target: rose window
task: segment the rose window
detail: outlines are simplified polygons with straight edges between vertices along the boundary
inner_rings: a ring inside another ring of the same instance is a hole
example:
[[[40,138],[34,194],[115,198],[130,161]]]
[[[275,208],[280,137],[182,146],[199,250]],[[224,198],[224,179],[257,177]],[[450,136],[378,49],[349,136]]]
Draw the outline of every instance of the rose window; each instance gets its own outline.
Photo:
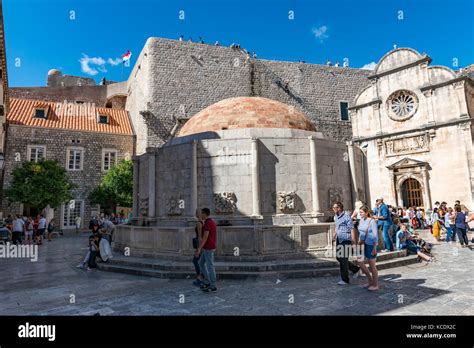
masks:
[[[399,121],[404,121],[413,116],[417,109],[418,105],[418,100],[415,94],[409,91],[405,90],[401,90],[395,92],[391,94],[387,101],[387,107],[389,116],[393,119]]]

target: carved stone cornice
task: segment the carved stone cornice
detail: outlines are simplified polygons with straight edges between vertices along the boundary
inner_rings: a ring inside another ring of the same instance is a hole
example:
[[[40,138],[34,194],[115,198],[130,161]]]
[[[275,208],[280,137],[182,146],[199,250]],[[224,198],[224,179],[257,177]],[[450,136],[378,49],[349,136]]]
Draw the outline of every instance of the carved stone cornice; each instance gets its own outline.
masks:
[[[474,120],[468,116],[462,115],[457,119],[448,121],[440,122],[430,122],[424,125],[418,127],[391,133],[385,133],[377,132],[374,136],[364,137],[353,137],[353,141],[356,143],[362,143],[360,142],[375,140],[395,136],[407,134],[418,132],[424,130],[429,130],[432,137],[435,135],[435,130],[439,128],[453,126],[463,124],[471,124]]]
[[[459,88],[463,86],[465,81],[469,79],[469,77],[467,76],[461,76],[450,80],[441,82],[436,84],[429,85],[421,87],[420,90],[424,94],[428,91],[432,91],[438,88],[444,87],[450,85],[454,85],[455,88]]]
[[[362,104],[352,106],[348,107],[348,110],[352,111],[352,110],[356,111],[359,109],[364,108],[370,106],[379,107],[379,106],[382,102],[383,101],[379,98],[380,99],[373,99],[372,101]]]

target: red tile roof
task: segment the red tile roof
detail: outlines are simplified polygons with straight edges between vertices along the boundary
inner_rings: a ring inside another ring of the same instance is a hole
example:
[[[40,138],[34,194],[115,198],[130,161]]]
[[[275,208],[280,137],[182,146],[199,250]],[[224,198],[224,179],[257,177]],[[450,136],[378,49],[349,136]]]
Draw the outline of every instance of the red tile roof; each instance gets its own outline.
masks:
[[[69,102],[67,103],[60,103],[37,100],[10,98],[10,109],[7,115],[7,121],[9,124],[22,125],[45,128],[51,128],[66,129],[78,131],[107,133],[129,135],[133,135],[133,131],[127,111],[122,109],[100,108],[89,103],[79,104]],[[42,119],[33,117],[36,108],[47,108],[47,119]],[[107,115],[109,118],[109,124],[104,124],[98,123],[98,115]]]

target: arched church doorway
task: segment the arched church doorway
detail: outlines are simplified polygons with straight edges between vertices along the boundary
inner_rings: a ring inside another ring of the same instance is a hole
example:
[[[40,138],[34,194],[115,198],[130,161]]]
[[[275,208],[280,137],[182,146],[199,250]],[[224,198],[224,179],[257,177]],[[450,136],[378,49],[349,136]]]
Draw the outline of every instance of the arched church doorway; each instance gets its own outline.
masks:
[[[403,206],[408,207],[424,207],[423,200],[423,194],[422,189],[420,183],[416,179],[412,178],[408,178],[408,179],[404,181],[401,187],[402,198],[403,202]]]

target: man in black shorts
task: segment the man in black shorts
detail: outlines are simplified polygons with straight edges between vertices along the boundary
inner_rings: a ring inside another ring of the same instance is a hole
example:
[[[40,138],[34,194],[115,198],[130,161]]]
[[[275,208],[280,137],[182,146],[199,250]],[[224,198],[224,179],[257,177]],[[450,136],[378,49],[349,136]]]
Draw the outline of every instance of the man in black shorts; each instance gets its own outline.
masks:
[[[43,241],[43,236],[46,229],[46,226],[47,222],[43,214],[40,214],[40,217],[38,223],[37,234],[36,232],[37,240],[37,244],[41,245]]]

